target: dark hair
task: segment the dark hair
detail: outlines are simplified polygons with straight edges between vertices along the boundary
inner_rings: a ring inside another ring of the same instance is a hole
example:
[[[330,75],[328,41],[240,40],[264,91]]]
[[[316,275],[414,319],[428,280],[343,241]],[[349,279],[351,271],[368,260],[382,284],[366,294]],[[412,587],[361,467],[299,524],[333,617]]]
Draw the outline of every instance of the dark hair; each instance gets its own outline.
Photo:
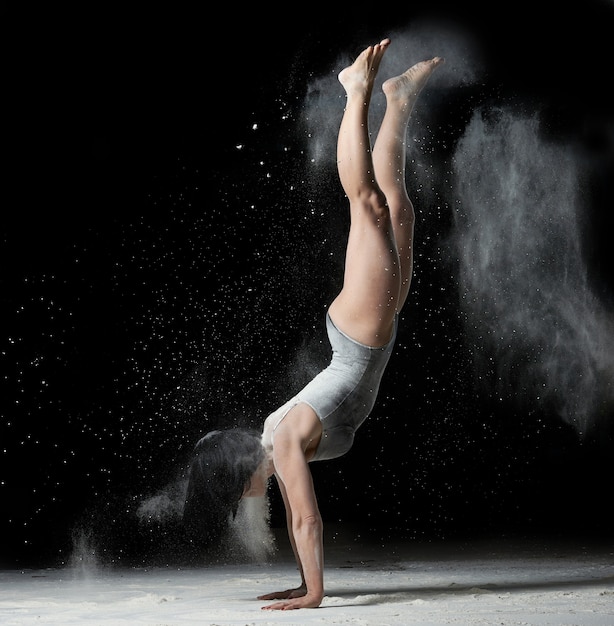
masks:
[[[205,547],[221,540],[228,525],[230,518],[235,516],[243,493],[249,486],[251,478],[265,457],[264,449],[261,442],[261,434],[254,430],[237,428],[223,431],[218,430],[212,431],[199,440],[195,446],[189,470],[189,475],[183,514],[184,529],[190,542],[196,547]]]

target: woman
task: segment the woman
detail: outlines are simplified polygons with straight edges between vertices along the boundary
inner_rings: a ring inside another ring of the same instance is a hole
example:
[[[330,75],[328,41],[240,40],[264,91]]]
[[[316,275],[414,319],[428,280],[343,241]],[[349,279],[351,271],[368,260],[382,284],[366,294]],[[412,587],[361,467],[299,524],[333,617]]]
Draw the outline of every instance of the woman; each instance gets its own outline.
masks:
[[[339,178],[349,200],[351,221],[342,290],[329,307],[326,322],[333,353],[331,363],[300,392],[266,419],[262,434],[239,430],[209,432],[197,445],[191,468],[184,519],[189,524],[198,524],[198,513],[206,507],[220,511],[219,519],[207,529],[219,528],[242,497],[264,496],[269,476],[275,475],[285,504],[289,536],[301,576],[298,588],[262,595],[260,599],[278,601],[262,608],[285,610],[319,606],[323,597],[323,528],[308,463],[338,457],[350,450],[355,432],[373,408],[381,378],[395,343],[398,315],[408,295],[412,272],[414,211],[405,186],[406,130],[414,104],[432,72],[444,60],[438,57],[416,64],[406,72],[383,83],[387,107],[374,147],[371,151],[368,124],[368,110],[377,70],[391,40],[387,39],[367,48],[338,77],[346,92],[347,101],[338,136],[337,159]]]

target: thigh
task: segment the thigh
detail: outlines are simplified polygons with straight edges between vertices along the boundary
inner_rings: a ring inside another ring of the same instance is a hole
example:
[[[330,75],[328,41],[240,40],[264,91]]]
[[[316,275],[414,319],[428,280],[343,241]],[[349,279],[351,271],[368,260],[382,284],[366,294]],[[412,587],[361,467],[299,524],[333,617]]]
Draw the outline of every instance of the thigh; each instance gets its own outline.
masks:
[[[394,236],[389,218],[376,220],[370,219],[354,220],[350,228],[346,255],[344,281],[341,292],[330,307],[331,317],[340,330],[359,342],[372,346],[384,345],[389,339],[395,314],[397,309],[401,284],[400,263]]]

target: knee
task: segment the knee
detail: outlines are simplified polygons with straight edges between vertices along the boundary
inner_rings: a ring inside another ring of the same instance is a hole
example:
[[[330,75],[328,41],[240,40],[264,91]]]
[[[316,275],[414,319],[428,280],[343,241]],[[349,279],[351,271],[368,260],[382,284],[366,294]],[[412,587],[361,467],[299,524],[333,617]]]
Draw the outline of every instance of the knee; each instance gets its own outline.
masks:
[[[389,209],[393,223],[396,225],[410,227],[408,228],[413,228],[415,221],[415,214],[414,207],[411,201],[405,198],[401,198],[397,199],[393,198],[389,203]]]
[[[390,218],[390,211],[384,194],[378,189],[374,189],[360,195],[357,201],[361,212],[366,218],[370,218],[376,221],[387,220]]]

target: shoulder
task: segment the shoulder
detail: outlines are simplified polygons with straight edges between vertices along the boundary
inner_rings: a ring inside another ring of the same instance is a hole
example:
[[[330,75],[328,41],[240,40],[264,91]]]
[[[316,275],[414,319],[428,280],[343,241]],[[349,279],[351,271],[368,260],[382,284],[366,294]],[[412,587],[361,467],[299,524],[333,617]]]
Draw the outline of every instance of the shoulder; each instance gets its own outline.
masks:
[[[322,432],[322,424],[312,407],[302,401],[292,407],[286,414],[283,420],[275,426],[272,438],[274,456],[278,457],[289,451],[299,451],[303,454],[312,449],[314,442],[318,442]]]

